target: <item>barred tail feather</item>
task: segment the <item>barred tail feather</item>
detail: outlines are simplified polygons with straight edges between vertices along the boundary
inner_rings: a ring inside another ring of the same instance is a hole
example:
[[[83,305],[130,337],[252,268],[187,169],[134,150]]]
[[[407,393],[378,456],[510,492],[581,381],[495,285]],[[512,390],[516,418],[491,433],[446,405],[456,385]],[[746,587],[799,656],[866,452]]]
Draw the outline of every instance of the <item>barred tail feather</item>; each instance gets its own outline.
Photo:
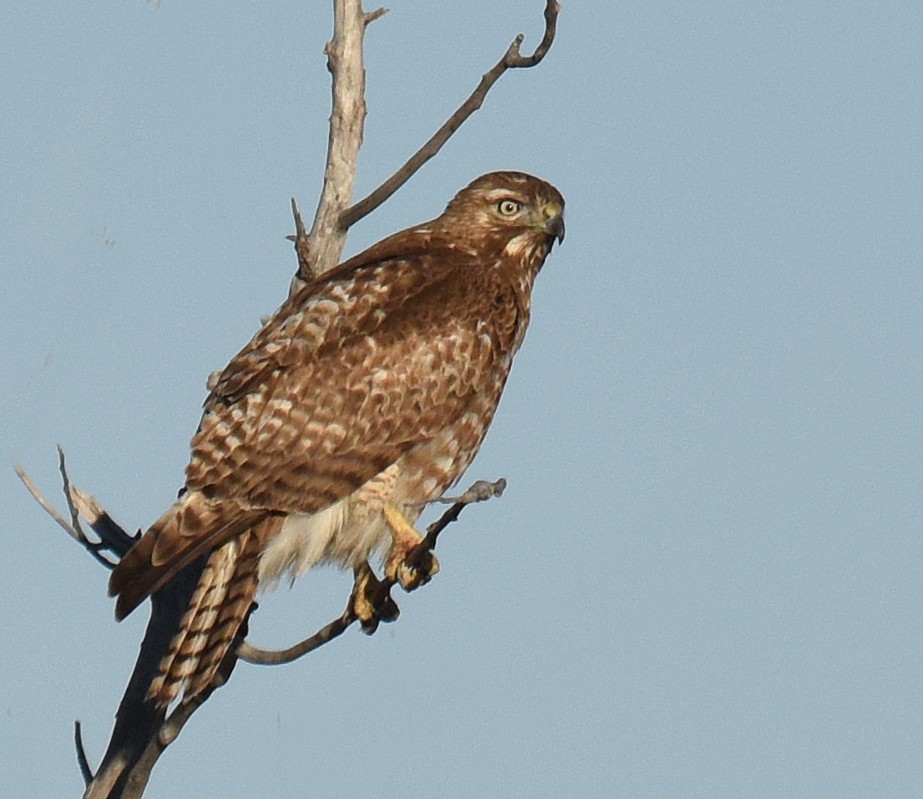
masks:
[[[196,695],[212,684],[214,677],[230,647],[234,642],[242,624],[247,617],[258,587],[258,565],[262,549],[262,536],[255,533],[247,537],[241,549],[236,572],[226,594],[224,603],[220,610],[200,659],[199,668],[195,676],[191,679],[186,688],[186,693],[191,696]]]
[[[158,674],[150,686],[147,697],[161,706],[169,705],[182,692],[185,700],[189,700],[209,687],[248,612],[257,588],[257,567],[261,548],[259,531],[254,530],[227,542],[210,556],[180,626],[161,662]]]

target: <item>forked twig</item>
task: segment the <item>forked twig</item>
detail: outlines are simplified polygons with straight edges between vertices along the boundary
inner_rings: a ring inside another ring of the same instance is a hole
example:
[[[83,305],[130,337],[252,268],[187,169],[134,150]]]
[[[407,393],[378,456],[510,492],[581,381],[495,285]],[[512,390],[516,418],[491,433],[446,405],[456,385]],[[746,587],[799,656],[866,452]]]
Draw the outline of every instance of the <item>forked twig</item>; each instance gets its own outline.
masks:
[[[70,516],[69,521],[46,499],[30,477],[20,465],[15,464],[14,468],[18,476],[35,500],[67,534],[83,546],[98,562],[111,569],[133,544],[135,539],[116,523],[95,498],[82,491],[71,483],[67,471],[64,452],[59,445],[59,470],[61,474],[65,498]],[[80,522],[81,515],[100,539],[94,542],[85,532]],[[107,552],[115,556],[115,561],[105,556]]]
[[[534,67],[541,62],[554,42],[560,5],[556,0],[547,0],[544,12],[545,28],[542,40],[532,55],[524,57],[519,51],[525,35],[518,34],[498,63],[484,75],[474,91],[424,145],[419,148],[395,173],[367,196],[344,211],[340,216],[339,224],[345,230],[376,209],[399,189],[429,160],[434,157],[448,140],[469,117],[481,107],[488,92],[504,73],[509,69]]]
[[[293,242],[298,262],[298,268],[295,279],[299,281],[296,289],[294,284],[292,293],[317,276],[310,257],[310,245],[306,229],[295,198],[291,198],[292,212],[296,230],[295,234],[285,237]]]

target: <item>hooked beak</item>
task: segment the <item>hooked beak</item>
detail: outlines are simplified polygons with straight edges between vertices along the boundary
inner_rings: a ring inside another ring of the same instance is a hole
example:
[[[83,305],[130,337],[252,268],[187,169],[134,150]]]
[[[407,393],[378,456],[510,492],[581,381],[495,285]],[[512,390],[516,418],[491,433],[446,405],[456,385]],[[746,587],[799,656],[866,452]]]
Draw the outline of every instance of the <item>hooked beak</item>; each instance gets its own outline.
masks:
[[[549,203],[542,208],[542,214],[544,218],[543,228],[547,234],[555,239],[560,243],[564,242],[565,234],[565,225],[563,215],[563,208],[556,203]]]

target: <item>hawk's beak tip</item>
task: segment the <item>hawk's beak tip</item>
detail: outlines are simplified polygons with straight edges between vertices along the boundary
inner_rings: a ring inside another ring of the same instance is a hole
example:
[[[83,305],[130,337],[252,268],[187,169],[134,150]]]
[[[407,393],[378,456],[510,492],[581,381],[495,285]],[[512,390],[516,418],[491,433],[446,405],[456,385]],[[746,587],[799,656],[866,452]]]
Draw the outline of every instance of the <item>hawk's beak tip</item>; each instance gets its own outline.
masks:
[[[563,215],[557,215],[547,221],[545,227],[549,235],[556,239],[559,244],[563,243],[565,236],[565,225]]]

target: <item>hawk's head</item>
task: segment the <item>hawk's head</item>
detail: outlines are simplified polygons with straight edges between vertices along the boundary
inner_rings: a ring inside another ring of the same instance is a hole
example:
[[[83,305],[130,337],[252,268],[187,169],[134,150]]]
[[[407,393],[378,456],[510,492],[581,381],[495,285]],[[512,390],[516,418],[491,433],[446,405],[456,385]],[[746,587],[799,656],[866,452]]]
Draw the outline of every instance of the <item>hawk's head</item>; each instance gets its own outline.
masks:
[[[438,221],[448,226],[456,236],[463,231],[466,238],[480,250],[493,244],[512,256],[541,250],[544,257],[555,241],[563,242],[565,231],[563,215],[564,199],[558,190],[547,182],[526,173],[510,171],[500,171],[482,175],[459,192],[449,204]]]

